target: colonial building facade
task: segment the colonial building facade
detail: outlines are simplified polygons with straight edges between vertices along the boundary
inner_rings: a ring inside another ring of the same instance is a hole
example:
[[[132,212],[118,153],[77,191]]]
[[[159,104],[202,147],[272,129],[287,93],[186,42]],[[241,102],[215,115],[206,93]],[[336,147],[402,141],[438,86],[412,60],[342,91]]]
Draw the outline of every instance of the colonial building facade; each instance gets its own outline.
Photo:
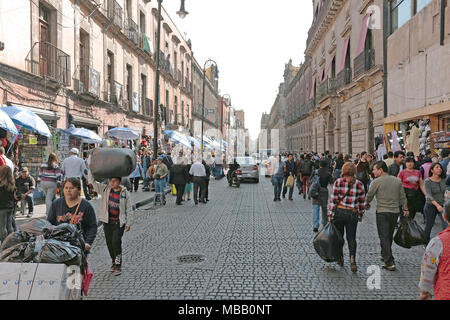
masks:
[[[24,106],[35,112],[55,128],[65,129],[71,124],[94,130],[102,137],[112,127],[124,126],[135,130],[142,136],[153,136],[153,118],[155,105],[159,107],[160,129],[182,126],[189,128],[192,109],[192,54],[189,42],[185,40],[164,9],[162,13],[160,55],[159,63],[161,71],[159,98],[154,96],[156,64],[155,57],[157,25],[157,3],[143,0],[112,0],[102,1],[80,0],[18,0],[1,2],[1,10],[9,13],[2,16],[2,24],[5,47],[0,53],[0,103]]]
[[[317,0],[313,2],[314,14],[313,23],[308,33],[306,56],[298,74],[290,84],[287,91],[288,101],[288,127],[290,143],[289,147],[296,150],[306,150],[318,152],[326,151],[347,153],[352,155],[365,151],[373,152],[375,148],[375,136],[384,133],[383,122],[383,87],[382,82],[383,60],[383,35],[381,29],[372,28],[380,17],[380,12],[373,8],[382,8],[382,1],[369,1],[349,0],[345,1]]]

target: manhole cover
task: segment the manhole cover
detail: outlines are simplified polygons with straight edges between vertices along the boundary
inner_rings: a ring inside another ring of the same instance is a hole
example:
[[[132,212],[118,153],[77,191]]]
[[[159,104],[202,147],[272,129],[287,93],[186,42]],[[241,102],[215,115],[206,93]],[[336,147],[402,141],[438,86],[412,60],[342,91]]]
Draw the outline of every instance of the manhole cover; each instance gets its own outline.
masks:
[[[177,261],[180,263],[184,264],[195,263],[199,263],[204,261],[205,259],[205,257],[201,255],[185,255],[183,256],[177,257]]]

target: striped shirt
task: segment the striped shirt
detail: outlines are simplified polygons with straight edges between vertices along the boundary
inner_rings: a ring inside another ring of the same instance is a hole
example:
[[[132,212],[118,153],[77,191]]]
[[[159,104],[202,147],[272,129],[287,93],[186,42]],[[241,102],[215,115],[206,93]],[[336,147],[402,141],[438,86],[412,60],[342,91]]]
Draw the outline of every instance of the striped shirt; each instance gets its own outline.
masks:
[[[120,195],[121,191],[114,192],[116,191],[112,190],[111,190],[109,195],[108,208],[109,219],[109,223],[117,224],[121,221],[119,221],[120,209]]]
[[[52,182],[56,183],[57,181],[61,179],[62,175],[61,170],[56,164],[53,169],[48,169],[48,165],[49,164],[43,163],[39,169],[39,177],[41,181]]]
[[[360,216],[364,215],[365,207],[365,190],[363,184],[359,180],[355,179],[350,183],[344,178],[340,178],[334,183],[329,203],[329,216],[334,218],[334,211],[337,206],[341,205],[355,209],[357,209]],[[339,200],[342,199],[342,201]]]

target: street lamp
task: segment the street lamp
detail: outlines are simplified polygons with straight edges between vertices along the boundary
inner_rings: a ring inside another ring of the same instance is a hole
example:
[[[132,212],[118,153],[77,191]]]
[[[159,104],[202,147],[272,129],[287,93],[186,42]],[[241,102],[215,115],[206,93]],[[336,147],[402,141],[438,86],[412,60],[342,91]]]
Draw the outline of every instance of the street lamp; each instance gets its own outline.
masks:
[[[218,79],[217,74],[217,64],[214,60],[210,59],[209,59],[205,62],[203,70],[203,84],[202,103],[202,114],[201,133],[201,143],[202,159],[203,161],[204,142],[203,143],[204,121],[205,99],[205,95],[206,77],[206,65],[209,63],[215,65],[216,69],[215,76],[215,80],[217,80]]]
[[[160,87],[159,83],[160,73],[160,53],[161,31],[161,14],[162,0],[158,0],[158,16],[156,46],[156,52],[155,59],[156,64],[155,87],[155,91],[154,98],[155,96],[153,126],[154,124],[154,137],[153,144],[154,158],[158,157],[157,156],[158,144],[158,132],[157,125],[158,111],[160,99]],[[185,0],[181,0],[181,5],[180,9],[177,13],[182,20],[188,13],[184,6]]]
[[[230,108],[231,106],[231,96],[228,94],[224,94],[222,97],[222,102],[221,119],[221,124],[220,122],[221,129],[222,129],[224,117],[223,103],[226,96],[227,96],[227,104]],[[223,144],[222,134],[222,130],[220,130],[220,150],[222,150]],[[228,136],[229,124],[228,123],[227,132],[227,138]]]

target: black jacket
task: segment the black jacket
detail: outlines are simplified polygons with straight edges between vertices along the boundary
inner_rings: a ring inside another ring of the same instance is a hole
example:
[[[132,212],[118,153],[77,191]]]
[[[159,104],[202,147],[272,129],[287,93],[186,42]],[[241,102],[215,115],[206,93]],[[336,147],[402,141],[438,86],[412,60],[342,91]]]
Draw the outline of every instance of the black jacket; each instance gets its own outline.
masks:
[[[190,177],[189,172],[186,165],[180,164],[176,164],[171,167],[170,172],[170,184],[178,184],[183,185],[181,184],[186,184],[190,181]]]

